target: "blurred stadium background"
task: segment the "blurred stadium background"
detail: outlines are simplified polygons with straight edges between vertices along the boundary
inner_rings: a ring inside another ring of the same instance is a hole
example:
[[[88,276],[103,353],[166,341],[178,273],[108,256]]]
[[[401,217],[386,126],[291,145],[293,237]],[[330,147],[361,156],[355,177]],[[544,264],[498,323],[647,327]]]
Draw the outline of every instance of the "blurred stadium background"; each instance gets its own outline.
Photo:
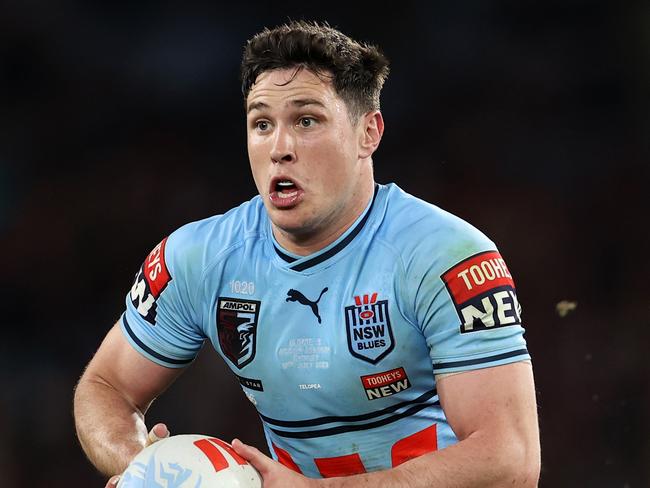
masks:
[[[650,292],[648,187],[650,180],[650,3],[641,1],[599,2],[573,0],[541,2],[496,1],[365,3],[356,7],[351,3],[204,2],[12,1],[0,2],[0,256],[4,257],[0,273],[2,337],[0,341],[0,485],[10,487],[100,487],[104,481],[86,461],[76,441],[71,415],[72,388],[102,337],[122,311],[124,297],[143,258],[159,240],[181,224],[224,211],[256,193],[248,171],[238,65],[243,42],[262,27],[300,18],[325,20],[356,38],[380,44],[393,63],[382,100],[388,130],[375,161],[378,182],[392,182],[469,220],[497,242],[515,275],[536,371],[543,451],[542,487],[650,487]],[[148,421],[167,421],[175,433],[203,432],[229,439],[236,435],[264,447],[255,412],[210,346],[190,369],[151,409]],[[576,309],[561,317],[555,307],[562,299],[578,303]]]

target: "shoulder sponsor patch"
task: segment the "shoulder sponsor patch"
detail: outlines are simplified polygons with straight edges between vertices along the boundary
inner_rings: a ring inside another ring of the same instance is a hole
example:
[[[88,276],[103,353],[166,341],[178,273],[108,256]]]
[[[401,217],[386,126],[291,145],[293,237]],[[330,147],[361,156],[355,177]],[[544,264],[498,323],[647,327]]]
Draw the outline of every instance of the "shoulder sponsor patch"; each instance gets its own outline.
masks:
[[[261,302],[254,300],[246,300],[219,296],[217,306],[216,321],[219,343],[223,353],[239,370],[254,359],[256,351],[256,343],[257,327]]]
[[[130,292],[130,297],[133,305],[144,319],[151,324],[155,326],[156,314],[156,302],[161,293],[172,279],[165,262],[165,249],[167,238],[165,238],[150,252],[137,274]]]
[[[521,324],[521,309],[517,298],[513,279],[505,262],[498,251],[487,251],[473,256],[459,263],[444,273],[441,277],[453,301],[460,320],[460,332],[465,333]]]
[[[379,373],[362,376],[360,378],[366,393],[368,400],[372,400],[387,397],[412,387],[404,369],[400,367],[395,369]]]

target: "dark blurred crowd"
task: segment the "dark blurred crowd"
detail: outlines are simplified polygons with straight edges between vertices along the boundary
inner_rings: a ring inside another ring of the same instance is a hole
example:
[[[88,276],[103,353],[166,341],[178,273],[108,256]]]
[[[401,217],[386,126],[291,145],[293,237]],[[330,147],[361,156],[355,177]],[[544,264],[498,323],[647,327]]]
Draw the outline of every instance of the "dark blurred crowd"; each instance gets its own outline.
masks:
[[[222,212],[256,194],[248,171],[243,106],[237,68],[244,41],[263,27],[298,18],[326,20],[355,38],[380,45],[391,60],[391,73],[381,100],[387,131],[374,163],[378,182],[396,182],[406,190],[469,220],[497,242],[516,279],[537,380],[543,459],[541,486],[650,487],[650,368],[645,356],[650,345],[650,243],[648,189],[650,178],[650,5],[646,2],[508,2],[403,2],[389,8],[353,12],[349,6],[247,3],[229,6],[200,3],[40,1],[0,2],[0,257],[0,315],[3,325],[0,346],[0,485],[11,487],[103,486],[103,480],[85,460],[75,438],[71,412],[72,388],[105,333],[121,313],[133,276],[149,249],[182,223]],[[168,422],[175,433],[208,432],[228,440],[236,435],[266,448],[256,414],[209,344],[189,371],[151,408],[149,419]]]

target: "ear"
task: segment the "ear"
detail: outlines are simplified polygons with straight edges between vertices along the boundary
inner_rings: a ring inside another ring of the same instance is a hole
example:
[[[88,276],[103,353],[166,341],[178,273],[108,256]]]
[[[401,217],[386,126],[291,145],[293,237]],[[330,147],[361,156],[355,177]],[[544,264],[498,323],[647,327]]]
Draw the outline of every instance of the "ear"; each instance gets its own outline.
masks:
[[[366,113],[361,119],[359,123],[359,158],[364,159],[370,157],[375,151],[379,145],[384,131],[384,123],[382,114],[377,110]]]

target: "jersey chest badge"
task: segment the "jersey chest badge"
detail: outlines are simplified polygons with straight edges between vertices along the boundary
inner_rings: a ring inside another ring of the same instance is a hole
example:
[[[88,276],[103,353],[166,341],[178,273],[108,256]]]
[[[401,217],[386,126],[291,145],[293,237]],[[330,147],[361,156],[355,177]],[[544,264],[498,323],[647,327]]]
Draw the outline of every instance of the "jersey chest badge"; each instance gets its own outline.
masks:
[[[388,300],[377,301],[377,292],[370,295],[355,296],[355,305],[345,307],[346,328],[349,351],[353,356],[365,361],[376,364],[394,349],[394,338],[388,311]]]
[[[250,363],[255,358],[257,329],[261,301],[246,300],[224,297],[218,297],[216,321],[219,344],[224,355],[239,369]]]

